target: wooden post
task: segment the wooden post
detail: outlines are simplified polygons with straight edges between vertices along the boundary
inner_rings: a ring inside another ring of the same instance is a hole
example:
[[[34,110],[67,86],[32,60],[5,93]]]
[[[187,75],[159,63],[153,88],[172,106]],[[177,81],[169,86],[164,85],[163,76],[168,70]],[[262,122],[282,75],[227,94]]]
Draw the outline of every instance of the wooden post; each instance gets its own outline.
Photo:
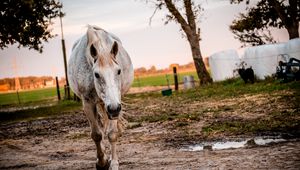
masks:
[[[21,104],[19,95],[18,90],[16,90],[18,101],[19,104]]]
[[[173,67],[174,80],[175,86],[175,90],[178,91],[178,80],[177,71],[176,67]]]
[[[56,78],[56,83],[57,95],[59,102],[61,99],[59,88],[59,85],[58,78],[56,75],[55,80]]]
[[[63,25],[62,20],[63,14],[62,16],[61,8],[59,8],[60,16],[59,15],[60,19],[61,33],[62,50],[63,54],[64,65],[65,73],[66,84],[65,89],[65,99],[69,100],[71,99],[70,94],[70,89],[68,80],[67,69],[66,53],[65,43],[63,31]]]
[[[65,75],[66,83],[65,98],[68,100],[70,100],[71,96],[70,98],[70,91],[68,79],[67,72],[67,68],[66,53],[65,43],[64,39],[62,39],[62,43],[63,57],[64,61]]]

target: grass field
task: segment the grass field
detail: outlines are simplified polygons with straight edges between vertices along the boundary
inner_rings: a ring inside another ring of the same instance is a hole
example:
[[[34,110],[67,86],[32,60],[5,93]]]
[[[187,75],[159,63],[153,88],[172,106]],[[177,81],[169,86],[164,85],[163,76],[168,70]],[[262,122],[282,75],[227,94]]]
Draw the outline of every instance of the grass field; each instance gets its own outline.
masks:
[[[160,75],[144,77],[135,77],[134,81],[132,85],[132,87],[136,87],[153,86],[166,86],[167,84],[167,77],[169,80],[170,85],[173,85],[174,83],[174,78],[173,74],[169,74],[167,75]],[[178,79],[179,83],[183,82],[183,77],[187,75],[191,75],[194,77],[195,81],[198,81],[198,77],[196,72],[188,72],[184,73],[179,73],[178,75]]]
[[[23,104],[27,104],[33,102],[44,102],[48,100],[54,100],[58,97],[57,96],[56,88],[51,88],[39,89],[27,91],[20,91],[19,94],[20,103]],[[19,105],[18,96],[16,92],[11,92],[13,93],[6,93],[0,94],[0,106],[11,105]],[[61,96],[63,96],[63,89],[60,89]]]
[[[143,122],[165,122],[174,121],[173,125],[177,128],[182,128],[190,133],[184,133],[188,136],[197,132],[190,129],[190,124],[196,124],[200,121],[208,119],[202,129],[203,134],[207,136],[226,133],[229,135],[236,134],[257,133],[266,132],[270,133],[275,132],[291,133],[300,134],[300,119],[299,114],[300,102],[300,82],[281,83],[276,80],[271,80],[260,81],[253,84],[246,84],[240,79],[230,79],[225,81],[216,83],[209,85],[188,90],[176,91],[171,96],[165,97],[158,92],[135,94],[131,94],[127,95],[124,102],[132,104],[128,110],[134,110],[138,108],[138,113],[148,113],[141,116],[138,114],[129,118],[129,122],[138,122],[140,126]],[[135,102],[130,103],[131,99]],[[260,114],[265,116],[259,117]]]
[[[39,103],[37,102],[43,103],[48,101],[52,101],[57,99],[57,97],[56,88],[46,88],[44,89],[40,89],[28,91],[20,91],[19,94],[20,101],[21,105],[27,105],[31,103]],[[167,85],[166,75],[154,75],[156,76],[142,77],[136,77],[132,85],[132,87],[154,86],[163,86]],[[17,93],[2,93],[4,94],[0,94],[0,107],[7,106],[18,106],[19,104]],[[197,82],[198,78],[196,74],[196,72],[189,72],[187,73],[182,73],[178,74],[178,76],[179,82],[183,82],[183,76],[186,75],[192,75]],[[172,75],[168,75],[168,77],[170,85],[174,84],[174,76]],[[59,89],[62,97],[63,98],[64,93],[63,89]]]

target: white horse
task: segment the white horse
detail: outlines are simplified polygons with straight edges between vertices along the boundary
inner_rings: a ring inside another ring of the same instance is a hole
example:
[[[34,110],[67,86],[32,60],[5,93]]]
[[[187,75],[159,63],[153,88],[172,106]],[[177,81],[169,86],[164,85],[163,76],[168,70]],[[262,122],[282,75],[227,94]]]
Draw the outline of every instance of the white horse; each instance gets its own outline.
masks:
[[[115,36],[96,26],[88,26],[87,33],[74,43],[71,56],[68,65],[68,75],[70,86],[74,93],[82,99],[83,103],[83,108],[91,128],[91,137],[94,141],[97,149],[97,156],[96,169],[118,169],[119,165],[116,148],[116,144],[117,140],[120,135],[121,105],[121,96],[126,93],[129,89],[133,80],[133,67],[129,56],[123,47],[121,41]],[[111,147],[111,155],[110,160],[107,158],[102,141],[107,134]]]

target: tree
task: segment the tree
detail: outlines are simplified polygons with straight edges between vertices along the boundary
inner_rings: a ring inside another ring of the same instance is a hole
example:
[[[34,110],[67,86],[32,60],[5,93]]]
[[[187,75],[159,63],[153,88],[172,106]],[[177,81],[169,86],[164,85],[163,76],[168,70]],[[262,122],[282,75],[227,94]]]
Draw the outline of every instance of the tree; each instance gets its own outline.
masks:
[[[138,75],[145,74],[147,71],[148,70],[144,67],[139,67],[141,68],[136,68],[134,71],[135,74]]]
[[[6,48],[10,44],[19,43],[18,47],[20,48],[21,46],[36,50],[42,52],[43,47],[42,42],[54,37],[50,32],[49,27],[52,23],[50,20],[60,15],[61,4],[53,0],[2,0],[0,7],[0,21],[1,25],[0,30],[0,49]]]
[[[230,26],[230,30],[235,34],[236,38],[240,40],[244,45],[242,46],[250,45],[254,46],[269,43],[273,43],[275,42],[270,32],[270,28],[284,28],[288,31],[289,39],[298,38],[300,33],[298,32],[300,19],[300,0],[259,0],[256,6],[247,9],[247,13],[245,14],[241,13],[239,17],[233,21],[232,25]],[[250,0],[235,0],[231,0],[231,3],[238,4],[244,1],[246,1],[246,4],[249,4]]]
[[[197,25],[196,21],[199,15],[200,11],[202,11],[202,9],[200,5],[195,5],[195,3],[190,0],[183,0],[183,7],[181,8],[175,5],[177,4],[178,5],[179,0],[156,0],[154,1],[150,1],[155,3],[156,7],[154,14],[157,10],[158,9],[162,9],[164,6],[169,12],[170,13],[166,15],[167,20],[166,24],[170,21],[174,21],[180,25],[182,30],[184,33],[190,45],[191,50],[198,77],[199,77],[200,83],[200,84],[204,84],[211,83],[212,81],[211,77],[206,69],[202,59],[202,57],[200,49],[200,29]],[[152,16],[149,20],[151,21]]]
[[[155,73],[157,71],[155,66],[151,66],[148,71],[150,73]]]

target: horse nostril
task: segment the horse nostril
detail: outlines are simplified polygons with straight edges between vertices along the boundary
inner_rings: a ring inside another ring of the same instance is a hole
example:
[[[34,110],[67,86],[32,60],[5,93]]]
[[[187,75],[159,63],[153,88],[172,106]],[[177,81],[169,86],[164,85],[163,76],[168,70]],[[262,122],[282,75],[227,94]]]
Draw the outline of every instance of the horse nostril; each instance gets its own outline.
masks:
[[[108,105],[107,108],[108,113],[111,113],[112,112],[111,107],[111,105]]]
[[[107,108],[107,112],[112,115],[117,116],[121,110],[121,104],[118,104],[117,107],[113,107],[112,105],[108,105]]]
[[[119,112],[121,111],[121,104],[118,104],[116,111]]]
[[[101,76],[97,73],[95,73],[95,77],[98,78]]]

